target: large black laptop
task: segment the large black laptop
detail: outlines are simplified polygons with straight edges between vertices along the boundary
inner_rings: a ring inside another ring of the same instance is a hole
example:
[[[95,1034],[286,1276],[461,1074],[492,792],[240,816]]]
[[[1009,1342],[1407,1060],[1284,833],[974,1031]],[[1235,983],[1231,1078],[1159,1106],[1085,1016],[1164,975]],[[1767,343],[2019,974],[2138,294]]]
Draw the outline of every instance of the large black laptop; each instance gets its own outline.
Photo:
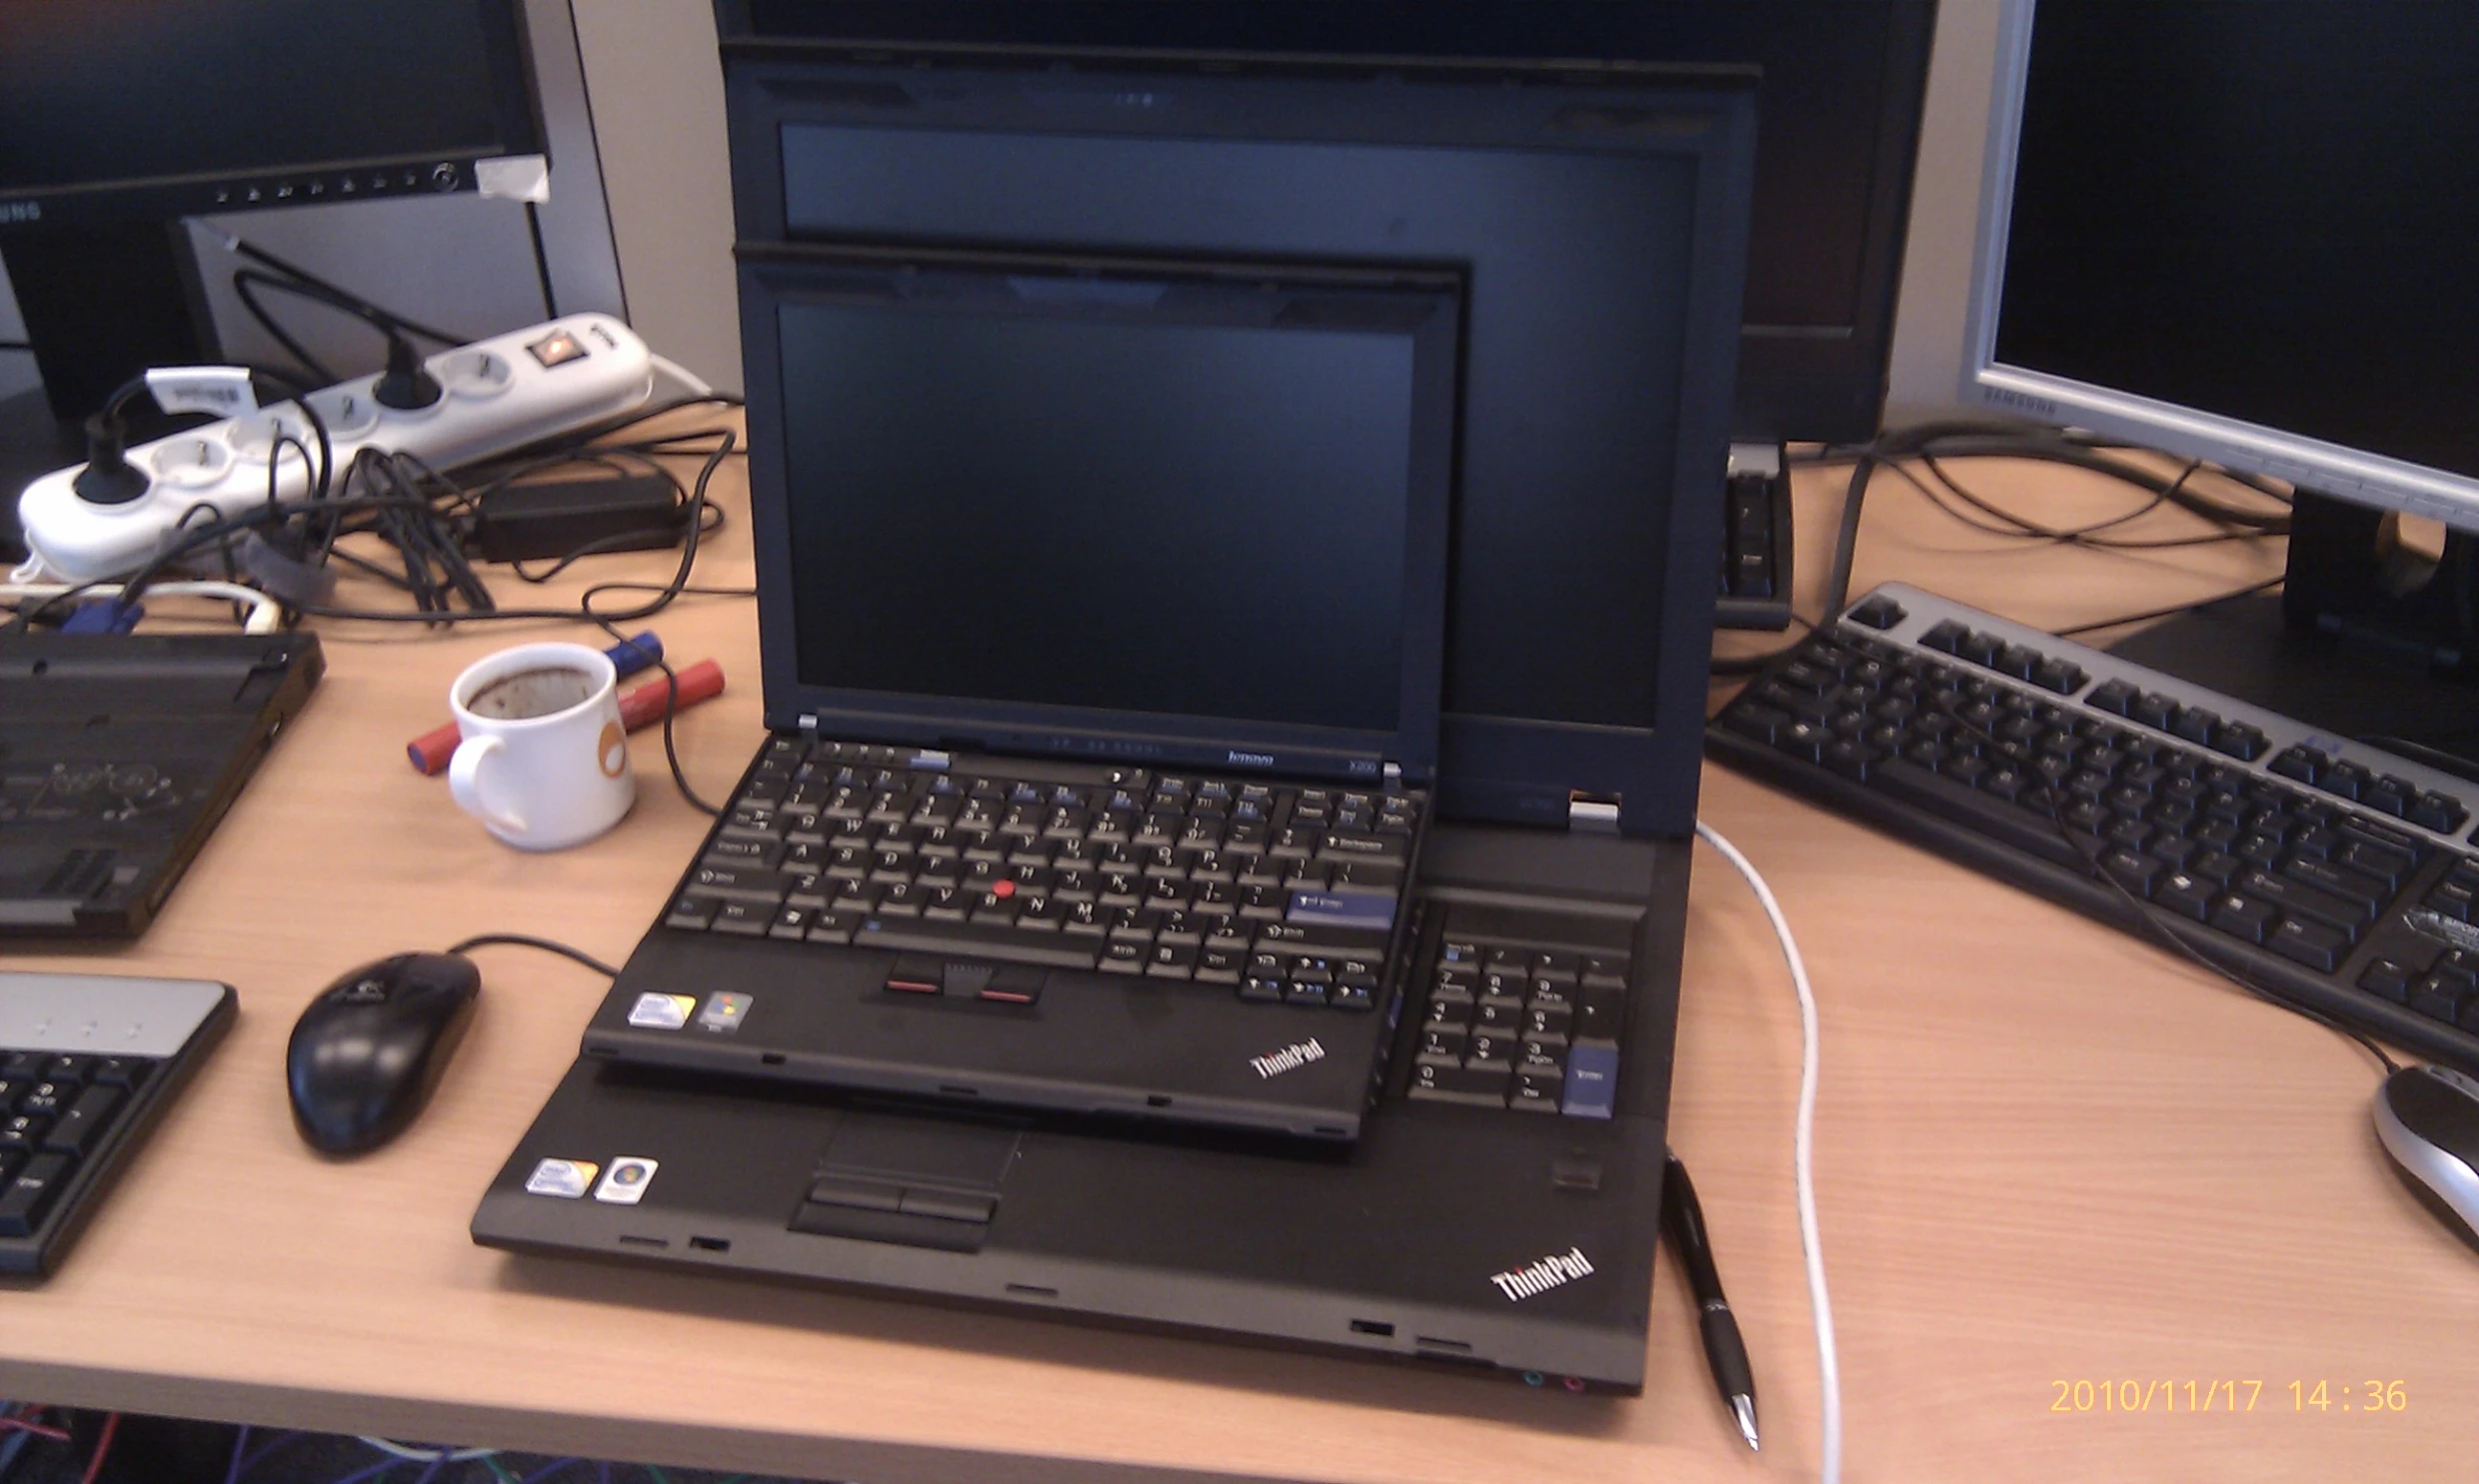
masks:
[[[1132,1118],[994,1109],[581,1056],[481,1201],[475,1239],[527,1253],[627,1258],[1431,1361],[1580,1390],[1642,1387],[1752,135],[1748,78],[1641,71],[913,53],[863,57],[786,38],[747,42],[726,8],[726,55],[744,241],[843,240],[1443,268],[1461,276],[1464,317],[1444,718],[1431,823],[1404,903],[1401,981],[1356,1142],[1297,1139]],[[753,464],[795,412],[752,401]],[[1331,1022],[1330,1006],[1270,1004],[1304,1030]],[[1271,1084],[1314,1064],[1275,1056]]]
[[[0,636],[0,936],[132,937],[143,931],[268,750],[278,732],[302,708],[324,671],[319,641],[311,635],[66,635],[39,632]]]
[[[1355,1136],[1387,1018],[1436,743],[1460,280],[1448,271],[789,245],[741,250],[753,439],[751,469],[771,741],[587,1032],[587,1050],[616,1059],[991,1103],[1139,1114],[1345,1140]]]

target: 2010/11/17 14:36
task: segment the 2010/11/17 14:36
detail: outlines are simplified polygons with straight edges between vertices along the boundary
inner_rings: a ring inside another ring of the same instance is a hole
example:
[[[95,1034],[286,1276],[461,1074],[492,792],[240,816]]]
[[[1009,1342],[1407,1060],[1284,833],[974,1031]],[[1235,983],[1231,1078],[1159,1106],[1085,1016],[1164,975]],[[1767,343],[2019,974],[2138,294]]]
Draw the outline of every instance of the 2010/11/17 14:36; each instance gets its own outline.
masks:
[[[2049,1411],[2069,1413],[2110,1412],[2255,1412],[2265,1384],[2255,1379],[2128,1380],[2052,1380],[2049,1384],[2057,1390]],[[2408,1410],[2406,1381],[2371,1379],[2353,1382],[2291,1380],[2292,1412],[2397,1413]]]

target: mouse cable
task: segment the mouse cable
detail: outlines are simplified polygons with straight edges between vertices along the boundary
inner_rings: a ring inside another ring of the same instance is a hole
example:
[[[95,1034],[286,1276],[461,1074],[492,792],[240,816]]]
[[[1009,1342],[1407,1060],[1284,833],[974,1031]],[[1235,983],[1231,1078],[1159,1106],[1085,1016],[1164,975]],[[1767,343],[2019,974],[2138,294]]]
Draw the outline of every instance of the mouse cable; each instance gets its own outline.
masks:
[[[620,973],[619,969],[577,948],[548,938],[519,933],[486,933],[469,937],[445,950],[448,954],[463,954],[476,947],[490,945],[509,945],[529,947],[565,956],[607,977],[616,979]]]
[[[1695,834],[1719,852],[1746,880],[1773,929],[1786,960],[1800,1008],[1802,1036],[1801,1077],[1794,1132],[1794,1178],[1799,1224],[1817,1353],[1820,1401],[1820,1484],[1839,1484],[1841,1460],[1841,1407],[1835,1339],[1821,1251],[1813,1187],[1813,1119],[1819,1064],[1817,1012],[1812,988],[1802,956],[1781,907],[1767,882],[1742,852],[1709,824],[1697,819]]]

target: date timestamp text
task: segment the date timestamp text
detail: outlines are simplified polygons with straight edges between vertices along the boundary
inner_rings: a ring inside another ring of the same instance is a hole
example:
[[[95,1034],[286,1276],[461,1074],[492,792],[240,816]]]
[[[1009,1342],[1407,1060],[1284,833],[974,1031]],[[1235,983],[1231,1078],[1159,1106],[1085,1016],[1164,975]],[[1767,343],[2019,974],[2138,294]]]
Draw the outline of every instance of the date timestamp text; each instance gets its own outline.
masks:
[[[2286,1411],[2301,1414],[2383,1415],[2408,1411],[2407,1382],[2371,1378],[2357,1381],[2299,1380],[2268,1384],[2260,1379],[2214,1379],[2122,1378],[2051,1380],[2054,1393],[2049,1411],[2057,1413],[2245,1413]]]

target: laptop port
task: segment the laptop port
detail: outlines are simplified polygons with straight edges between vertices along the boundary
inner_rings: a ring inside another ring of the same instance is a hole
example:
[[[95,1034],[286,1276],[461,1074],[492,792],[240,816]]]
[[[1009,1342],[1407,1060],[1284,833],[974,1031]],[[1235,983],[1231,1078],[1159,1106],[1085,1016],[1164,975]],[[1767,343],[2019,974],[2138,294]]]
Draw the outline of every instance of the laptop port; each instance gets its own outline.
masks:
[[[688,1239],[688,1245],[694,1249],[720,1253],[729,1251],[731,1246],[730,1240],[708,1236],[693,1236]]]
[[[1385,1337],[1391,1337],[1395,1331],[1394,1324],[1360,1319],[1349,1320],[1349,1329],[1356,1333]]]

